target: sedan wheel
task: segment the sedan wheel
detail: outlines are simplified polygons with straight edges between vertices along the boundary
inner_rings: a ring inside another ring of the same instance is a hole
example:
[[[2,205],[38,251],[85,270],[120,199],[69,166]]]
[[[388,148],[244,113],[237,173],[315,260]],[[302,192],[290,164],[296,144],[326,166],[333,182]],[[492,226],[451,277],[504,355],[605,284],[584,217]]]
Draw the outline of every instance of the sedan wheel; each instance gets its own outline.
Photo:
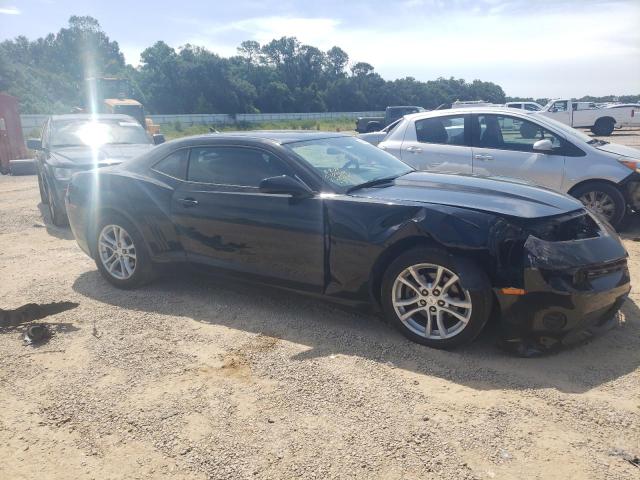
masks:
[[[468,324],[472,313],[472,304],[469,291],[463,288],[457,275],[448,269],[439,265],[424,263],[408,267],[397,276],[393,288],[393,297],[392,302],[396,313],[401,322],[412,332],[427,339],[440,340],[453,337],[461,333]]]
[[[598,216],[615,227],[620,224],[626,213],[626,204],[625,199],[619,189],[612,185],[604,182],[596,181],[582,185],[571,191],[570,193]]]
[[[610,222],[616,212],[616,205],[612,198],[607,193],[600,191],[590,191],[579,197],[579,200],[587,207],[594,211],[600,216]]]
[[[132,238],[129,234],[123,227],[116,225],[106,225],[102,230],[99,236],[99,241],[98,248],[100,260],[108,273],[115,278],[119,280],[126,280],[132,277],[135,272],[136,264],[136,249]]]
[[[386,316],[405,336],[414,341],[431,347],[445,349],[453,348],[472,341],[481,331],[488,319],[492,306],[492,293],[491,284],[484,271],[472,260],[460,256],[454,257],[445,250],[432,247],[416,247],[398,256],[387,268],[382,279],[381,292],[381,303]]]

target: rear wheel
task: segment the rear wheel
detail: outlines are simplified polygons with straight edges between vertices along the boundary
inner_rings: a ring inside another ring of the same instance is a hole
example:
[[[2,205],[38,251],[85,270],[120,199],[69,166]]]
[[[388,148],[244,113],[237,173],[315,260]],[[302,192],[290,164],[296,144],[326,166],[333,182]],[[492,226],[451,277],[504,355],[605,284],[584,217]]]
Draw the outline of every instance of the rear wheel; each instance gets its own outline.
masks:
[[[384,276],[381,289],[382,305],[386,315],[399,330],[411,340],[434,348],[451,349],[467,343],[475,339],[486,323],[491,309],[491,289],[489,281],[483,271],[473,263],[464,261],[465,274],[472,275],[476,282],[480,281],[480,288],[466,289],[465,280],[444,250],[429,248],[419,248],[407,252],[399,256],[388,268]]]
[[[610,118],[599,118],[595,123],[591,130],[595,135],[608,136],[613,132],[615,125],[615,121]]]
[[[625,215],[626,209],[626,203],[624,197],[618,188],[605,182],[596,181],[580,186],[570,193],[582,202],[585,206],[589,208],[601,218],[605,220],[615,227],[621,222]]]
[[[96,265],[105,279],[118,288],[131,289],[142,285],[152,280],[154,275],[152,263],[144,242],[134,225],[127,219],[118,215],[113,214],[105,216],[100,222],[96,230],[94,247]]]
[[[535,124],[534,124],[527,122],[522,122],[522,123],[519,130],[522,137],[523,138],[527,139],[531,139],[535,138],[538,132],[538,129]]]

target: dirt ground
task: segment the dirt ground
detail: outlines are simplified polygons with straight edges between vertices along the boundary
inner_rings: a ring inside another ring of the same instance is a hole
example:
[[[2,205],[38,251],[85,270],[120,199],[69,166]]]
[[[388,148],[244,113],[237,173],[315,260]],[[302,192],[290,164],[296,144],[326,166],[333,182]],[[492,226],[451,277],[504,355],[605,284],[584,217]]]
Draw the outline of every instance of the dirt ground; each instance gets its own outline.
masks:
[[[51,341],[39,347],[25,346],[19,329],[0,331],[0,479],[107,479],[376,478],[519,479],[639,479],[640,469],[628,460],[640,454],[640,224],[637,219],[623,233],[635,286],[623,307],[620,325],[605,335],[577,348],[539,359],[514,358],[494,347],[495,333],[486,331],[475,344],[454,352],[435,351],[412,343],[375,318],[290,293],[177,272],[135,292],[120,292],[101,279],[93,262],[80,251],[68,230],[51,227],[40,213],[36,177],[0,177],[0,308],[14,309],[28,303],[75,302],[78,307],[44,318],[56,331]],[[608,140],[640,145],[638,132],[621,131]]]

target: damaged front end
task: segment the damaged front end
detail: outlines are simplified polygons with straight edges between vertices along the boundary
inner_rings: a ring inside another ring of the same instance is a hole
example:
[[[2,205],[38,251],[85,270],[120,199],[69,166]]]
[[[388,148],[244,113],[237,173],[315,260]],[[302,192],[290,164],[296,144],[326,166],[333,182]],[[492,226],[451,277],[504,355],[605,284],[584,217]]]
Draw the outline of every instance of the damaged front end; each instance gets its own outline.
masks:
[[[511,283],[505,288],[498,287],[494,290],[502,312],[504,346],[523,355],[532,355],[563,346],[578,343],[615,325],[618,311],[630,290],[630,277],[627,265],[627,253],[613,229],[582,209],[567,214],[533,220],[511,228],[508,240],[503,242],[501,260],[508,263],[503,271],[509,272]]]

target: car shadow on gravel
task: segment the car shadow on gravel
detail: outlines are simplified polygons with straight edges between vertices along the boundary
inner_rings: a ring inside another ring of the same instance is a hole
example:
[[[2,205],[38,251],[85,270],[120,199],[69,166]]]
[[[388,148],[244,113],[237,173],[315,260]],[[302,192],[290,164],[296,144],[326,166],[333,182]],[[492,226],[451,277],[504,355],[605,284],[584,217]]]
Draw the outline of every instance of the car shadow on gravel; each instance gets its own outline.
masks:
[[[203,275],[186,269],[181,269],[148,286],[132,291],[121,291],[108,284],[97,271],[85,272],[74,281],[73,288],[77,293],[96,301],[129,310],[188,318],[196,321],[274,337],[308,347],[305,351],[292,357],[291,361],[302,361],[339,354],[358,357],[422,375],[434,376],[479,390],[506,389],[554,388],[564,392],[584,392],[633,372],[640,364],[640,309],[630,298],[623,306],[624,324],[585,344],[546,357],[529,359],[515,357],[496,347],[498,328],[494,325],[486,329],[475,342],[466,347],[450,352],[427,348],[409,341],[374,315],[335,305],[324,300],[269,287]]]

